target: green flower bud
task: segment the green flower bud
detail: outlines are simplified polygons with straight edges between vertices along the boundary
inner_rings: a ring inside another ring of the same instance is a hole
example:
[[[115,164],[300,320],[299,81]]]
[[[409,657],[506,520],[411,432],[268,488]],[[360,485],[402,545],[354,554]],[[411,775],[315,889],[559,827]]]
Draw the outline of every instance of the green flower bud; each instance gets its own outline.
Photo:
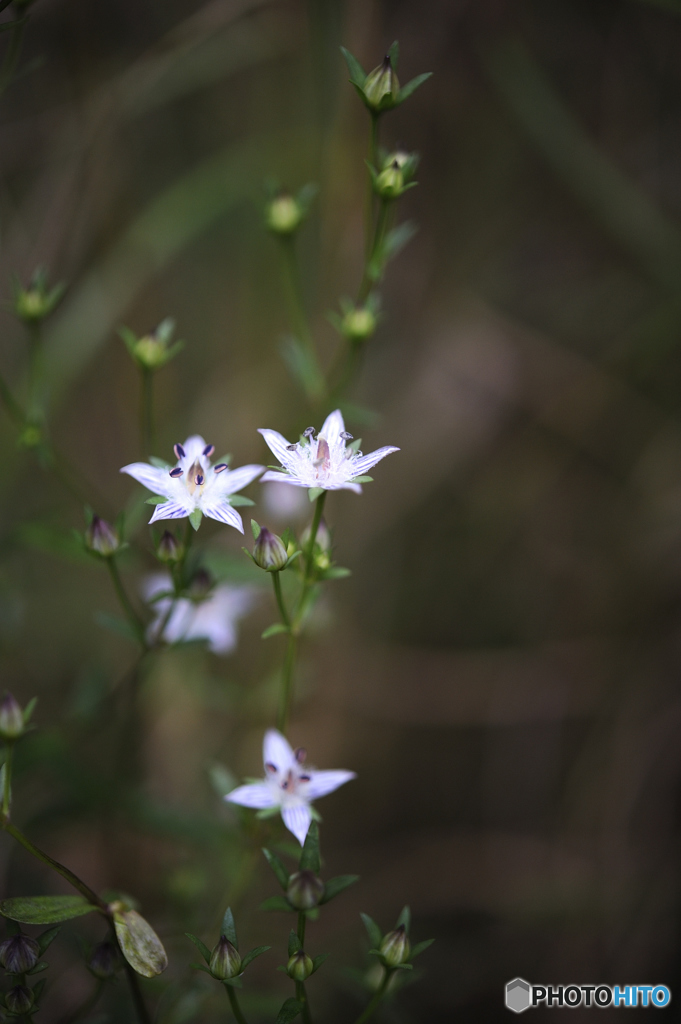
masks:
[[[4,940],[0,945],[0,963],[10,974],[23,974],[31,970],[38,963],[39,951],[38,943],[32,938],[20,933]]]
[[[116,949],[110,942],[106,941],[100,943],[95,947],[88,963],[88,968],[95,977],[101,980],[105,980],[113,977],[118,963],[118,958]]]
[[[34,274],[27,289],[16,284],[14,291],[14,311],[17,317],[26,323],[36,323],[47,317],[55,307],[63,295],[64,285],[60,284],[51,289],[49,288],[45,271],[40,267]]]
[[[277,572],[284,568],[288,560],[287,550],[280,537],[270,532],[267,528],[262,527],[255,543],[253,553],[253,559],[258,566],[268,572]]]
[[[305,216],[305,211],[298,200],[288,192],[282,192],[267,205],[265,213],[266,225],[274,234],[289,235],[297,230]]]
[[[163,534],[159,542],[156,553],[159,560],[165,563],[174,563],[178,561],[183,557],[184,551],[183,545],[179,543],[173,534],[166,530]]]
[[[18,985],[9,990],[5,996],[5,1002],[8,1010],[18,1016],[28,1013],[31,1009],[34,1003],[34,997],[31,989],[23,985]]]
[[[404,925],[400,925],[398,928],[388,933],[384,936],[380,946],[380,951],[384,964],[389,967],[394,968],[406,961],[410,952],[410,945]]]
[[[298,950],[289,960],[286,969],[288,975],[296,982],[304,982],[311,974],[313,970],[313,960],[302,950]]]
[[[160,368],[177,355],[185,345],[181,340],[171,344],[172,338],[175,328],[175,321],[169,317],[164,320],[151,332],[139,338],[131,330],[126,327],[121,328],[119,332],[131,356],[139,366],[146,370],[152,371]]]
[[[399,81],[393,68],[390,56],[386,55],[382,64],[371,71],[366,78],[362,90],[367,105],[373,110],[377,112],[391,108],[396,105],[399,91]]]
[[[120,547],[120,541],[114,528],[106,521],[95,515],[85,532],[85,542],[88,549],[105,558],[111,557]]]
[[[317,906],[324,893],[324,883],[311,871],[306,870],[295,873],[290,876],[286,895],[292,906],[299,910],[308,910]]]
[[[143,366],[148,369],[155,369],[163,365],[166,359],[166,351],[164,345],[153,335],[146,335],[137,341],[134,347],[134,355],[137,361]]]
[[[213,949],[209,966],[212,974],[218,980],[222,980],[234,978],[241,972],[241,958],[236,948],[223,934]]]
[[[375,331],[377,323],[377,318],[374,312],[370,309],[366,307],[357,307],[348,310],[342,318],[340,328],[343,335],[352,341],[363,341],[372,336]]]
[[[404,177],[403,172],[396,161],[388,167],[379,173],[376,179],[375,186],[376,191],[383,199],[388,200],[399,198],[402,194],[404,190]]]
[[[25,728],[22,708],[11,693],[6,692],[0,702],[0,738],[10,741],[16,740],[23,735]]]

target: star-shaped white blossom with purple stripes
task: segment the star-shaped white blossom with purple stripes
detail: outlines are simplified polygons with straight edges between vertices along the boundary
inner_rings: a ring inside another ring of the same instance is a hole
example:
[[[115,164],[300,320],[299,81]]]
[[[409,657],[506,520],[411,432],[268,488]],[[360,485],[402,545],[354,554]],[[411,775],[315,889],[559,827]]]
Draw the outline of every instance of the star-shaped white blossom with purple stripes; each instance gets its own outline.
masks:
[[[176,444],[173,449],[178,463],[174,468],[156,466],[140,462],[122,467],[121,472],[126,473],[157,495],[167,499],[157,504],[149,523],[164,519],[175,519],[190,516],[197,510],[209,517],[231,526],[244,533],[241,515],[230,505],[230,496],[244,488],[261,474],[264,467],[257,465],[247,465],[231,471],[225,462],[212,466],[210,460],[214,452],[214,446],[206,443],[200,435],[194,435],[181,444]]]
[[[269,447],[281,464],[283,471],[268,471],[261,478],[263,482],[272,481],[282,482],[305,488],[327,490],[348,489],[361,494],[361,478],[383,458],[399,449],[392,446],[383,447],[365,455],[346,444],[353,438],[345,429],[344,420],[339,409],[327,417],[317,437],[314,437],[314,428],[307,428],[300,442],[291,444],[279,432],[269,429],[259,429]]]
[[[294,751],[282,733],[272,729],[265,734],[263,746],[265,777],[263,781],[240,786],[225,796],[225,801],[260,810],[280,808],[285,826],[303,846],[312,818],[310,806],[311,801],[328,794],[357,776],[354,772],[343,770],[332,770],[318,771],[305,766],[306,751],[301,748]]]

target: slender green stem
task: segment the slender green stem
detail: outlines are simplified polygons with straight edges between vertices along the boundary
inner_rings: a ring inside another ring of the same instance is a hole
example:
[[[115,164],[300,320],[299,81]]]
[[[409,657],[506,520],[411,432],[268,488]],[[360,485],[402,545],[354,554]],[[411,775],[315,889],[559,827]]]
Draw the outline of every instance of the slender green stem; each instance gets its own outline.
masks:
[[[299,613],[307,590],[312,581],[312,572],[316,539],[323,512],[327,491],[324,490],[316,500],[314,513],[306,555],[303,592],[301,595]]]
[[[9,387],[3,377],[0,375],[0,400],[4,406],[10,418],[21,428],[25,422],[25,417],[23,411],[14,398]]]
[[[283,257],[285,282],[290,315],[293,329],[306,350],[308,362],[304,376],[304,385],[309,399],[315,403],[325,395],[325,381],[319,366],[313,337],[305,307],[295,246],[294,236],[281,236],[281,246]]]
[[[293,693],[294,672],[297,650],[297,634],[290,633],[288,639],[282,670],[281,691],[280,704],[277,721],[277,728],[282,734],[286,734]]]
[[[43,371],[42,366],[42,334],[40,322],[36,321],[28,324],[29,358],[27,405],[27,420],[32,423],[40,423],[43,419],[43,413],[41,397]]]
[[[142,995],[137,974],[127,961],[124,958],[124,964],[126,976],[132,999],[138,1018],[139,1024],[152,1024],[152,1019],[147,1008]]]
[[[153,646],[158,646],[162,643],[166,628],[175,610],[182,591],[189,581],[185,577],[185,569],[187,562],[187,556],[192,543],[195,532],[188,518],[183,543],[182,556],[175,565],[172,572],[173,588],[174,593],[167,610],[156,632]]]
[[[384,238],[389,219],[390,202],[385,199],[381,199],[372,242],[369,248],[364,268],[363,275],[357,297],[357,305],[363,305],[370,293],[372,288],[380,276],[374,264]]]
[[[302,1005],[302,1017],[304,1024],[311,1024],[311,1018],[308,998],[304,982],[295,982],[296,998]]]
[[[305,939],[306,919],[306,915],[304,911],[299,911],[298,915],[298,919],[297,934],[303,948],[304,948]]]
[[[238,1024],[248,1024],[239,1004],[236,992],[232,986],[226,985],[225,986],[234,1016]]]
[[[367,188],[365,212],[365,262],[369,260],[371,252],[373,235],[375,194],[371,175],[367,170]],[[368,162],[377,170],[379,115],[372,111],[370,115],[370,131],[368,157]]]
[[[9,821],[11,794],[11,784],[13,763],[14,741],[8,741],[6,745],[6,754],[4,766],[5,771],[4,776],[4,782],[2,800],[2,821]]]
[[[374,1013],[382,1001],[386,993],[391,976],[393,972],[389,968],[384,968],[384,976],[380,986],[365,1009],[356,1020],[354,1024],[365,1024]]]
[[[9,834],[37,859],[59,874],[87,899],[92,905],[108,915],[109,911],[106,903],[76,875],[69,869],[41,850],[33,843],[15,826],[5,819],[3,823],[4,830]]]
[[[283,598],[281,586],[280,575],[279,571],[270,573],[272,578],[275,595],[282,622],[286,627],[290,628],[291,622]]]
[[[154,426],[153,393],[154,378],[153,371],[146,367],[141,367],[141,395],[140,418],[140,430],[142,453],[147,458],[154,448]]]
[[[117,566],[114,557],[107,557],[106,561],[118,599],[125,614],[141,645],[146,649],[147,646],[144,634],[144,626],[142,621],[133,607],[123,586]]]

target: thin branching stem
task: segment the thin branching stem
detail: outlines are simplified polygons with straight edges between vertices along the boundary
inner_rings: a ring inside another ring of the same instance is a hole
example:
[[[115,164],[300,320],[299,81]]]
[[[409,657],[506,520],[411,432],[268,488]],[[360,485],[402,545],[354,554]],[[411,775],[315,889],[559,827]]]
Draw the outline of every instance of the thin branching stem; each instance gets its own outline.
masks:
[[[146,649],[147,645],[145,638],[144,624],[132,605],[123,585],[114,556],[105,559],[117,597],[132,629],[143,648]]]
[[[4,782],[2,798],[2,821],[9,820],[11,796],[11,782],[13,765],[14,741],[7,741],[6,748],[6,753],[4,765]]]
[[[363,1024],[371,1018],[383,1000],[387,990],[389,982],[393,972],[388,968],[384,966],[384,976],[379,987],[365,1009],[356,1020],[354,1024]]]
[[[141,374],[140,432],[142,455],[147,458],[154,448],[154,405],[153,401],[154,379],[153,371],[146,367],[141,367]]]
[[[275,571],[271,573],[276,600],[282,622],[289,629],[291,624],[287,608],[283,599],[280,577],[280,573]]]
[[[234,1016],[238,1024],[247,1024],[246,1019],[241,1009],[236,992],[232,986],[226,985],[224,986],[227,992],[227,993]]]

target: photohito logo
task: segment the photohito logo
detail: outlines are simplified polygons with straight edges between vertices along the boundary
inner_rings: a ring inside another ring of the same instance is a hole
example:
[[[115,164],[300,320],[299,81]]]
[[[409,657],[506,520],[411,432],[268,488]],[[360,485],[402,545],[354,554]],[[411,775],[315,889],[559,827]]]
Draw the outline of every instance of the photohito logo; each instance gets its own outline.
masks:
[[[505,1004],[508,1009],[516,1013],[520,1013],[532,1007],[543,1005],[549,1007],[573,1008],[582,1006],[589,1007],[655,1007],[660,1008],[668,1005],[671,999],[670,989],[664,985],[627,985],[623,986],[591,985],[532,985],[524,979],[516,978],[506,984],[505,993]]]

